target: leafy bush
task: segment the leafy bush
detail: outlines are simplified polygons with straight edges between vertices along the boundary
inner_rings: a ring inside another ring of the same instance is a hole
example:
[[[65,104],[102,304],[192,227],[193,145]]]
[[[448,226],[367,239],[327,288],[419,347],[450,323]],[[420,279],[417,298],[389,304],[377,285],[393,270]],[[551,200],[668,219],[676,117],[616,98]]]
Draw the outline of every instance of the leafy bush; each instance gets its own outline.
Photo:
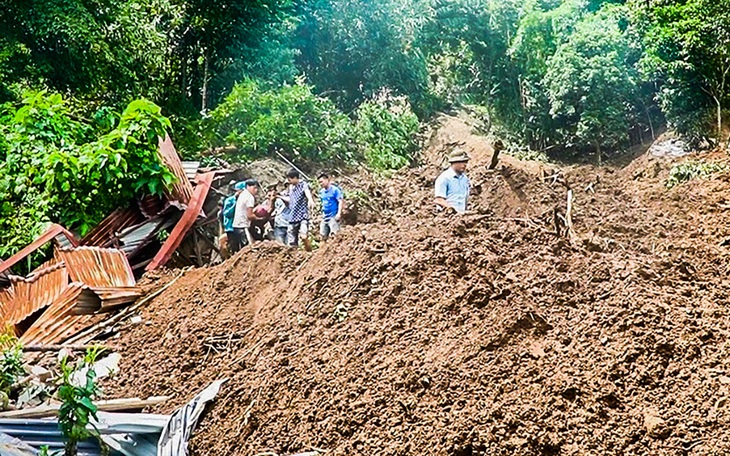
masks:
[[[666,186],[670,188],[697,178],[704,178],[716,173],[726,171],[726,167],[717,163],[710,163],[702,161],[685,161],[672,167],[670,171]]]
[[[133,101],[120,115],[107,108],[99,111],[92,121],[83,119],[60,94],[49,94],[42,91],[27,94],[19,105],[8,104],[3,107],[0,116],[0,136],[5,138],[0,147],[0,255],[7,256],[20,249],[41,232],[46,222],[57,222],[84,234],[113,210],[140,193],[161,194],[166,187],[173,183],[174,175],[160,163],[157,153],[158,135],[164,135],[170,122],[160,114],[160,108],[146,100]]]
[[[409,164],[417,147],[416,137],[419,129],[419,122],[417,117],[412,111],[405,97],[391,97],[386,93],[377,98],[365,102],[357,109],[355,126],[356,136],[365,160],[369,167],[379,171],[399,169]]]
[[[300,79],[294,84],[268,89],[258,82],[250,79],[237,84],[229,95],[211,114],[209,133],[212,145],[233,144],[248,158],[261,157],[276,149],[288,154],[310,160],[350,159],[352,148],[349,141],[352,131],[348,117],[337,109],[330,100],[315,95],[310,87]]]
[[[93,402],[100,394],[100,390],[96,382],[96,373],[92,366],[101,352],[99,348],[90,348],[85,356],[72,365],[67,356],[61,358],[59,365],[61,375],[59,380],[58,399],[62,401],[58,414],[59,425],[65,440],[65,456],[76,456],[78,443],[93,437],[100,437],[97,429],[89,429],[89,425],[93,425],[91,418],[97,419],[98,408]],[[85,382],[83,386],[77,386],[73,381],[74,374],[86,368]]]
[[[23,358],[22,346],[17,338],[12,332],[12,329],[10,329],[0,335],[0,350],[2,350],[0,354],[0,392],[7,394],[10,388],[24,372],[22,357]]]

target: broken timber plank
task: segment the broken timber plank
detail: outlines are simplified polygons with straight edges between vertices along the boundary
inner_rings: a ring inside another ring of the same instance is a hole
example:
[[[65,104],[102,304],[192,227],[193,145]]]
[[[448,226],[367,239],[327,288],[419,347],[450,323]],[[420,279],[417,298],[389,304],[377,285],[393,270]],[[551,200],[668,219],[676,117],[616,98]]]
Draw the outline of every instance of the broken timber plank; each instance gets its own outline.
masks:
[[[158,405],[165,402],[170,398],[167,396],[154,396],[147,399],[131,398],[117,399],[94,402],[98,410],[110,412],[115,411],[140,410],[148,407]],[[0,419],[7,419],[24,418],[28,419],[35,418],[42,418],[56,416],[61,404],[49,404],[27,409],[0,412]]]

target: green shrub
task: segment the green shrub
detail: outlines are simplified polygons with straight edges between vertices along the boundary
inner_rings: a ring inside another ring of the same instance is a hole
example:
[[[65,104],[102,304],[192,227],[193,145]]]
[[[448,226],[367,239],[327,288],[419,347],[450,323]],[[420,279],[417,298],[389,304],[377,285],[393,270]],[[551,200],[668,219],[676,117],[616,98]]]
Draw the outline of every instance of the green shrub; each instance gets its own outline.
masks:
[[[727,170],[726,166],[716,163],[710,163],[703,161],[695,161],[689,160],[673,166],[670,171],[666,186],[670,188],[697,178],[704,178],[718,172],[722,172]]]
[[[0,256],[12,255],[40,233],[47,222],[58,222],[83,235],[112,211],[142,193],[159,194],[174,181],[174,175],[160,163],[157,153],[159,135],[164,135],[170,125],[157,106],[146,100],[133,101],[121,114],[102,108],[92,121],[83,119],[60,94],[33,92],[27,94],[20,104],[5,104],[0,115],[0,137],[5,138],[0,145],[0,220]]]
[[[95,347],[87,350],[86,355],[75,363],[71,363],[66,356],[62,357],[59,363],[60,376],[57,394],[58,398],[62,403],[58,412],[58,422],[65,440],[65,456],[76,456],[78,444],[94,436],[103,445],[92,419],[97,420],[98,407],[92,402],[97,399],[101,392],[97,382],[97,376],[93,366],[102,350]],[[86,369],[83,386],[77,386],[73,381],[74,374]]]
[[[367,165],[373,169],[382,171],[399,169],[409,164],[417,147],[417,136],[419,128],[419,122],[405,98],[385,95],[362,103],[357,110],[355,126],[356,136]]]
[[[348,117],[336,108],[330,100],[315,95],[310,87],[300,79],[294,84],[268,89],[255,80],[248,79],[237,84],[223,102],[211,114],[209,125],[210,140],[213,145],[235,145],[242,153],[244,158],[257,158],[267,155],[274,150],[279,150],[289,155],[310,160],[326,160],[334,158],[344,160],[352,159],[352,146],[350,142],[352,128]]]
[[[10,328],[0,335],[0,392],[7,394],[10,388],[24,372],[23,363],[23,357],[22,346],[19,341]]]

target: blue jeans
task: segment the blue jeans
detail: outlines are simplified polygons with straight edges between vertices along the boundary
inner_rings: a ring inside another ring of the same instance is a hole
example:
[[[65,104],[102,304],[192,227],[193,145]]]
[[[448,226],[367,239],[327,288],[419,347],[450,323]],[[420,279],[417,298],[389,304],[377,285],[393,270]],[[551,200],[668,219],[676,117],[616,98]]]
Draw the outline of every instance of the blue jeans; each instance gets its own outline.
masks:
[[[340,226],[339,222],[334,217],[330,217],[332,218],[327,218],[323,219],[320,225],[320,233],[323,239],[327,239],[331,235],[335,234],[340,230]]]
[[[274,227],[274,236],[275,240],[283,244],[287,244],[287,236],[288,226],[278,226]]]

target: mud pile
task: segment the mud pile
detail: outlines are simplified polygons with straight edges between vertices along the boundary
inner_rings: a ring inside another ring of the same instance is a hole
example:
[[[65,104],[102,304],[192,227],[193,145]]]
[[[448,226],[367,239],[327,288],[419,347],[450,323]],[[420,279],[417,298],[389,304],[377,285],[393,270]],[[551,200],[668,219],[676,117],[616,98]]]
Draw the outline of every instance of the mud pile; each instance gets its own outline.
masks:
[[[724,454],[730,446],[728,396],[730,385],[727,257],[728,220],[727,181],[693,182],[667,192],[653,163],[639,163],[626,170],[582,168],[562,171],[560,179],[542,178],[554,172],[506,158],[495,172],[484,169],[492,153],[486,143],[465,133],[474,157],[470,173],[475,191],[475,214],[448,218],[430,213],[431,185],[438,172],[438,158],[459,128],[447,125],[432,141],[425,165],[376,186],[388,203],[378,223],[349,227],[313,254],[297,252],[264,242],[217,267],[189,271],[143,311],[144,325],[132,327],[114,342],[122,354],[121,373],[106,390],[112,396],[173,395],[165,411],[180,405],[213,379],[229,378],[193,440],[193,455],[290,454],[319,448],[333,455],[589,455]],[[565,213],[567,185],[575,190],[574,238],[556,237],[552,224],[555,211]]]

